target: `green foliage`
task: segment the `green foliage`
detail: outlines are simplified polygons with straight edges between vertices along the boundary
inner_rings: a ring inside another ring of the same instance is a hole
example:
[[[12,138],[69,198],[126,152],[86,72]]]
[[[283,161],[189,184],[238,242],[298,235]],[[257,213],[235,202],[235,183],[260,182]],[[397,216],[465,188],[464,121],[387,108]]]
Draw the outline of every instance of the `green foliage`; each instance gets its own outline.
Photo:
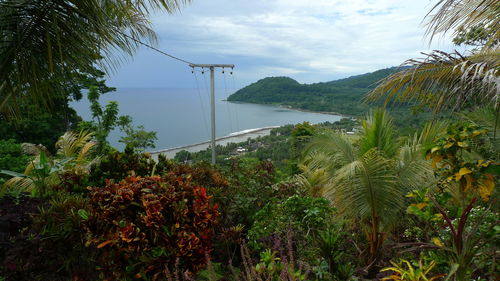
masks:
[[[8,170],[16,172],[23,172],[28,162],[30,161],[31,157],[23,153],[21,144],[17,143],[12,139],[8,140],[0,140],[0,170]],[[8,177],[0,175],[0,187]]]
[[[492,30],[488,30],[484,25],[476,25],[466,29],[461,29],[458,33],[453,39],[453,43],[456,45],[466,45],[479,47],[480,46],[484,46],[492,36]]]
[[[324,230],[319,232],[318,243],[319,253],[321,257],[327,264],[328,270],[331,279],[340,281],[345,280],[350,280],[354,272],[354,265],[349,260],[349,252],[346,246],[346,240],[347,236],[345,231],[343,230],[343,226],[339,223],[333,223]]]
[[[428,158],[432,159],[432,164],[439,181],[440,189],[429,196],[432,200],[432,205],[439,213],[442,218],[442,224],[446,230],[446,235],[442,236],[443,240],[436,238],[432,241],[443,251],[450,269],[449,275],[459,281],[468,280],[472,277],[474,267],[479,257],[489,255],[484,253],[480,255],[480,251],[490,236],[492,235],[479,230],[487,228],[492,229],[498,224],[485,219],[488,211],[482,212],[485,216],[481,218],[472,216],[478,197],[482,198],[484,205],[488,202],[491,196],[495,194],[496,177],[499,173],[498,164],[474,152],[474,147],[480,145],[482,137],[487,136],[487,131],[475,125],[467,124],[449,125],[446,135],[436,139],[434,145],[426,151]]]
[[[196,272],[206,264],[212,249],[213,228],[217,221],[218,214],[217,207],[209,204],[210,197],[206,195],[206,189],[192,183],[192,174],[175,173],[171,172],[163,177],[130,177],[116,184],[108,181],[105,187],[91,187],[90,198],[89,218],[85,223],[88,235],[87,244],[100,249],[100,262],[102,273],[108,278],[122,280],[128,280],[134,278],[141,278],[145,280],[162,280],[168,278],[168,268],[172,269],[176,266],[187,271]]]
[[[24,1],[8,0],[0,2],[0,30],[2,30],[0,49],[0,112],[11,115],[21,111],[17,104],[30,104],[46,109],[53,99],[57,97],[67,89],[66,81],[79,74],[91,71],[97,63],[108,68],[116,65],[117,61],[113,58],[119,53],[132,55],[139,45],[135,40],[139,39],[152,41],[156,39],[154,31],[150,29],[149,15],[152,10],[159,9],[168,12],[174,12],[184,1],[152,1],[146,0],[129,2],[125,1],[107,1],[85,0],[77,1],[59,0],[50,2],[33,0]]]
[[[1,170],[0,173],[11,176],[13,177],[4,184],[4,188],[14,189],[23,192],[29,191],[35,196],[39,196],[43,197],[48,196],[49,191],[49,186],[57,181],[57,174],[62,171],[62,163],[54,162],[49,159],[44,151],[41,151],[39,155],[32,161],[28,165],[24,173],[15,173],[11,171]],[[2,194],[4,191],[2,188]]]
[[[327,122],[315,125],[307,125],[301,124],[295,125],[286,125],[271,130],[270,135],[246,140],[248,141],[237,143],[230,143],[225,146],[217,146],[216,151],[218,156],[217,163],[221,166],[230,166],[232,161],[239,158],[256,159],[260,161],[272,161],[277,170],[279,178],[285,180],[288,176],[300,173],[297,166],[298,158],[303,151],[303,148],[310,139],[307,135],[324,128],[329,128],[341,131],[351,131],[358,126],[358,121],[348,118],[344,118],[333,123]],[[177,153],[174,159],[180,163],[189,162],[197,163],[203,161],[209,162],[211,158],[211,149],[193,153],[186,151],[181,151]],[[296,127],[300,128],[296,131],[297,137],[293,137],[292,134]],[[243,147],[246,151],[242,153],[236,150]],[[303,136],[298,135],[303,134]]]
[[[261,239],[275,235],[279,237],[286,237],[288,231],[292,231],[296,237],[300,237],[299,244],[299,252],[305,248],[308,243],[311,243],[320,230],[326,226],[334,213],[329,201],[323,198],[315,198],[311,197],[294,195],[286,199],[282,202],[273,202],[269,203],[259,210],[255,215],[255,220],[251,228],[248,232],[248,238],[252,246],[256,248],[261,248],[263,244]]]
[[[265,104],[278,104],[300,109],[358,115],[367,111],[368,106],[361,102],[362,98],[371,88],[373,84],[385,77],[394,72],[395,68],[389,68],[370,73],[324,83],[306,84],[300,84],[296,81],[287,77],[268,77],[250,85],[240,90],[228,97],[228,101],[235,101]]]
[[[72,132],[68,132],[61,136],[56,144],[57,152],[55,156],[50,156],[44,147],[25,144],[25,148],[32,151],[35,156],[33,160],[29,162],[22,174],[4,170],[0,170],[1,173],[14,176],[3,185],[7,188],[31,192],[36,196],[47,196],[53,192],[53,188],[60,184],[64,174],[69,175],[82,176],[90,174],[91,166],[99,159],[94,157],[93,150],[95,143],[90,141],[92,134],[85,132],[76,133]]]
[[[318,135],[316,139],[311,142],[309,152],[310,159],[307,163],[311,170],[322,169],[327,172],[328,176],[327,184],[323,184],[324,190],[319,193],[332,201],[342,215],[360,224],[368,242],[368,247],[366,254],[370,263],[378,259],[382,245],[395,225],[395,220],[404,207],[404,196],[409,190],[421,187],[428,182],[431,169],[430,165],[424,160],[420,142],[426,138],[417,136],[414,141],[404,143],[397,140],[394,132],[392,120],[384,110],[377,110],[367,117],[363,124],[363,132],[357,140],[341,134],[327,131]],[[431,132],[436,130],[427,130]]]
[[[121,131],[125,133],[125,136],[121,137],[119,141],[120,142],[124,143],[127,147],[131,147],[135,149],[140,152],[144,151],[148,148],[155,148],[155,139],[157,141],[156,132],[150,131],[145,131],[143,125],[140,125],[135,129],[132,124],[132,119],[128,116],[121,116],[118,121],[118,125]]]
[[[148,153],[136,153],[132,148],[127,147],[124,152],[112,151],[102,156],[99,163],[89,177],[90,185],[97,186],[104,185],[106,180],[110,180],[119,181],[129,176],[141,176],[143,177],[161,174],[174,164],[161,155],[158,158],[158,162],[155,162]]]
[[[88,99],[90,103],[90,109],[92,113],[93,121],[84,121],[79,124],[80,129],[94,132],[98,145],[98,150],[102,153],[110,149],[107,139],[111,131],[117,127],[127,135],[118,140],[126,145],[126,146],[138,151],[143,151],[149,147],[155,148],[154,141],[156,138],[156,132],[151,132],[145,131],[143,126],[138,126],[137,130],[132,124],[132,119],[129,115],[118,116],[119,111],[117,101],[109,101],[103,109],[99,102],[99,98],[102,93],[100,88],[95,86],[90,86],[88,94]]]
[[[436,263],[435,261],[428,261],[420,259],[417,263],[412,263],[409,261],[402,259],[398,263],[391,261],[392,267],[388,267],[381,270],[383,271],[393,271],[392,275],[382,278],[381,280],[407,281],[431,281],[440,279],[447,274],[440,274],[429,277],[428,276],[432,269],[435,267]]]
[[[315,127],[314,127],[308,122],[302,122],[304,123],[296,124],[291,134],[292,138],[292,143],[294,148],[297,152],[295,153],[299,154],[301,153],[299,153],[310,140],[314,134],[315,132]]]
[[[223,280],[224,276],[224,272],[222,271],[222,267],[220,263],[214,263],[209,261],[207,265],[207,268],[202,270],[197,274],[196,279],[198,281],[216,281]]]
[[[273,164],[268,161],[264,161],[260,162],[254,159],[242,159],[233,161],[230,167],[226,168],[223,174],[227,179],[228,183],[228,187],[220,190],[215,196],[216,202],[220,205],[223,216],[223,222],[228,223],[224,226],[229,227],[239,225],[243,225],[245,229],[249,229],[253,224],[257,211],[264,207],[268,203],[271,198],[280,199],[286,198],[297,192],[295,183],[285,182],[277,183],[276,173]]]
[[[449,126],[446,135],[436,140],[434,146],[428,150],[427,157],[432,160],[432,164],[441,178],[441,184],[447,187],[448,191],[458,195],[458,199],[464,206],[471,193],[475,193],[481,196],[484,201],[488,201],[489,197],[493,193],[495,185],[495,180],[494,176],[500,174],[500,165],[491,160],[483,158],[479,155],[472,153],[473,146],[481,146],[481,137],[488,131],[476,125],[465,124],[457,126]]]
[[[31,143],[40,144],[46,147],[53,148],[55,143],[60,135],[67,131],[75,128],[77,123],[81,121],[75,110],[68,106],[68,101],[71,97],[63,98],[57,97],[52,100],[52,106],[53,112],[38,110],[31,104],[22,104],[18,105],[22,108],[22,114],[18,116],[16,121],[5,119],[0,113],[0,139],[13,139],[17,142],[22,143]]]
[[[42,209],[38,215],[34,217],[34,221],[30,231],[36,235],[40,235],[42,239],[44,252],[40,254],[40,258],[52,263],[59,265],[58,271],[61,275],[68,276],[79,276],[83,279],[87,279],[92,276],[96,277],[95,270],[96,265],[94,261],[96,257],[93,250],[84,246],[85,234],[81,225],[83,220],[80,214],[89,208],[88,199],[79,195],[62,192],[56,195],[50,202],[50,208]]]
[[[256,272],[260,273],[264,273],[271,276],[271,280],[279,280],[279,275],[283,268],[283,264],[280,262],[280,258],[277,257],[277,252],[267,249],[261,252],[260,253],[260,261],[255,267]]]
[[[13,230],[9,239],[2,242],[2,263],[4,267],[0,269],[1,274],[6,276],[8,280],[30,281],[35,280],[45,281],[82,280],[88,281],[97,279],[93,253],[83,245],[84,233],[80,226],[81,218],[77,215],[78,211],[87,207],[87,199],[78,195],[61,192],[54,195],[52,199],[30,198],[23,193],[16,205],[5,204],[10,198],[3,197],[0,204],[3,208],[8,206],[11,211],[7,213],[0,210],[1,214],[8,214],[12,219],[11,226],[16,225],[12,223],[17,220],[21,229],[15,232]],[[1,225],[6,225],[4,220]],[[9,227],[7,222],[7,231]]]

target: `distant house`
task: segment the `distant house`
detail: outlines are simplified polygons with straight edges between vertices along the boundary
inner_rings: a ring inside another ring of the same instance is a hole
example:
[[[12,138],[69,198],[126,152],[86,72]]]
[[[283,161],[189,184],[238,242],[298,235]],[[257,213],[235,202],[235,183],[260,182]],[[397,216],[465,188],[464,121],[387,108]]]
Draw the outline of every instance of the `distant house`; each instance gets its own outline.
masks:
[[[242,147],[239,147],[235,150],[239,153],[242,153],[247,151],[247,149]]]

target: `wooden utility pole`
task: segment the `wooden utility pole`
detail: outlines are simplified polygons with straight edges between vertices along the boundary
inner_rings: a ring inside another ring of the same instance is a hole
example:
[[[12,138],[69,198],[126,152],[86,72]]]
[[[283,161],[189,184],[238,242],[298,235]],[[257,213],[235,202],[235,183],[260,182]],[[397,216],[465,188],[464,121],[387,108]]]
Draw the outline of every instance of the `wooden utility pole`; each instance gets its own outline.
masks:
[[[211,136],[212,156],[211,160],[212,164],[216,164],[216,150],[215,152],[216,144],[215,140],[216,138],[216,133],[215,110],[215,68],[234,68],[234,64],[190,64],[189,66],[193,68],[210,68],[210,79],[211,83],[210,88],[211,118]]]

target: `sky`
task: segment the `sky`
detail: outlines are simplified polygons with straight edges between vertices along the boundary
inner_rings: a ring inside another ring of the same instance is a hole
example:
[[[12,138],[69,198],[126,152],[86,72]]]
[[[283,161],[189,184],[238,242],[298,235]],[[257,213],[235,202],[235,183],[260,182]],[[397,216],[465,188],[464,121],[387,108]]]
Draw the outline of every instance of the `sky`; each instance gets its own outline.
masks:
[[[450,38],[445,36],[436,39],[431,43],[424,37],[425,27],[422,22],[425,16],[436,1],[432,0],[256,0],[250,1],[234,0],[194,0],[174,14],[157,13],[152,16],[152,25],[159,38],[157,48],[193,63],[206,63],[235,64],[233,77],[227,72],[218,71],[216,77],[217,88],[225,87],[237,89],[269,76],[288,76],[302,83],[325,82],[399,65],[407,59],[422,57],[420,53],[436,49],[451,51],[455,49]],[[109,76],[108,85],[120,88],[186,88],[207,87],[203,79],[208,79],[208,73],[195,75],[187,65],[143,47],[134,55],[124,62]]]

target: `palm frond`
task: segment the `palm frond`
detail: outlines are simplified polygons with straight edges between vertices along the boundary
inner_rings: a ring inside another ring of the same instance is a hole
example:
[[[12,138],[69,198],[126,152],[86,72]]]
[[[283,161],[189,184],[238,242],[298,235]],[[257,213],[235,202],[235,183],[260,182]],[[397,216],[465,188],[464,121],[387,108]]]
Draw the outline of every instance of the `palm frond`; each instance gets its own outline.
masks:
[[[94,142],[93,141],[85,143],[78,154],[77,161],[82,161],[88,158],[90,154],[91,154],[93,149],[97,146],[97,142]]]
[[[68,131],[60,137],[56,143],[56,147],[58,155],[65,157],[77,156],[76,155],[78,151],[78,157],[84,157],[91,149],[96,143],[90,142],[93,136],[93,132],[82,131],[79,133]]]
[[[450,122],[438,120],[433,121],[429,121],[424,124],[421,130],[414,133],[413,137],[411,137],[406,141],[405,146],[414,147],[418,146],[425,150],[428,146],[432,145],[435,139],[439,136],[445,133]]]
[[[302,173],[295,178],[298,183],[307,191],[309,195],[317,197],[323,196],[326,187],[329,183],[330,177],[328,172],[331,164],[332,164],[331,159],[329,156],[319,151],[313,151],[308,154],[304,158],[298,166]]]
[[[5,182],[3,186],[6,189],[13,189],[24,192],[30,192],[34,189],[35,185],[33,180],[31,178],[27,177],[13,177]]]
[[[154,44],[157,38],[151,27],[148,13],[150,9],[160,9],[170,12],[176,11],[187,0],[140,0],[136,1],[62,0],[43,1],[33,0],[20,1],[14,0],[5,0],[0,2],[0,111],[5,117],[14,118],[19,111],[19,104],[30,103],[49,109],[55,96],[68,96],[68,90],[65,84],[79,74],[90,71],[97,62],[106,70],[113,70],[123,58],[134,53],[140,45],[138,39]]]
[[[456,35],[462,30],[466,30],[475,26],[481,26],[489,31],[490,37],[484,48],[486,50],[496,49],[500,40],[500,2],[497,0],[440,0],[425,17],[427,28],[426,34],[432,39],[438,34],[443,34],[453,29],[453,34]]]
[[[306,148],[306,155],[307,155],[315,151],[321,151],[322,155],[330,157],[329,162],[340,166],[349,163],[353,161],[357,158],[357,153],[356,149],[352,144],[351,139],[346,135],[331,131],[324,131],[313,138]],[[310,156],[305,156],[310,158]]]
[[[402,192],[398,187],[398,180],[394,172],[394,166],[392,161],[385,158],[374,148],[366,153],[359,159],[345,166],[337,172],[333,179],[331,188],[324,194],[333,201],[341,213],[363,220],[369,220],[373,217],[377,217],[385,225],[389,225],[391,221],[397,217],[393,215],[398,211],[401,210],[404,196]]]
[[[360,141],[360,153],[363,154],[375,148],[388,157],[392,157],[396,152],[399,145],[395,137],[395,128],[393,125],[393,121],[389,114],[384,109],[376,109],[368,113],[365,120],[362,123],[364,134]]]
[[[411,59],[402,64],[408,67],[380,81],[377,87],[366,96],[367,101],[374,101],[381,98],[385,100],[386,105],[391,102],[398,103],[410,103],[424,104],[437,111],[450,107],[456,110],[462,108],[467,102],[489,104],[496,107],[500,106],[500,53],[492,51],[487,53],[473,55],[466,57],[457,52],[450,53],[435,51],[423,59]]]
[[[399,180],[400,190],[406,193],[407,192],[428,186],[434,182],[434,176],[430,161],[425,160],[423,156],[423,150],[421,149],[421,145],[413,145],[405,144],[399,151],[397,166],[396,165],[397,176]]]

